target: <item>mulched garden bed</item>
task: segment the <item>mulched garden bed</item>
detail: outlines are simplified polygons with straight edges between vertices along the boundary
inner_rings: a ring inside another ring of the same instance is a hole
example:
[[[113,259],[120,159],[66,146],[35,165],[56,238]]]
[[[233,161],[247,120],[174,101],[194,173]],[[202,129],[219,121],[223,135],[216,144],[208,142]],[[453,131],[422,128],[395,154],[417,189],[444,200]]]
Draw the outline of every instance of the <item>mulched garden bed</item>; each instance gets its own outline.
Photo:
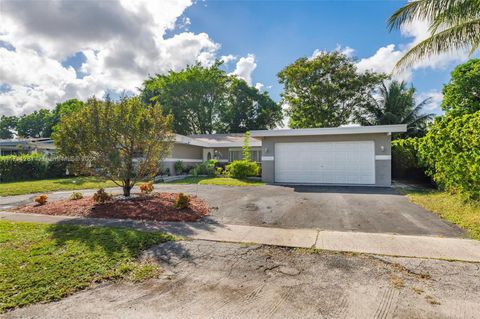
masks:
[[[130,199],[116,198],[109,202],[102,204],[95,203],[92,197],[87,197],[77,200],[70,200],[70,199],[50,201],[43,205],[38,205],[30,204],[16,208],[16,212],[53,215],[76,216],[99,218],[112,218],[162,221],[185,221],[187,222],[196,221],[209,213],[209,209],[206,203],[202,200],[195,196],[190,196],[190,204],[188,208],[184,209],[177,209],[175,206],[176,193],[154,193],[147,196],[134,197]]]

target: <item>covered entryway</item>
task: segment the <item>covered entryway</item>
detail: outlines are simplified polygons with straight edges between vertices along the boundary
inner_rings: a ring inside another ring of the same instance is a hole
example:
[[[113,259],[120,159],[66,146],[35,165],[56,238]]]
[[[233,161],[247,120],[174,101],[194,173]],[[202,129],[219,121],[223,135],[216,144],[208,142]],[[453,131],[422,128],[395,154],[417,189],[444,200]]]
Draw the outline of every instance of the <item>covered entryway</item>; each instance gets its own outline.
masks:
[[[375,184],[375,146],[374,141],[349,141],[347,142],[319,142],[275,143],[275,182],[282,183],[329,184],[356,184],[371,185]]]

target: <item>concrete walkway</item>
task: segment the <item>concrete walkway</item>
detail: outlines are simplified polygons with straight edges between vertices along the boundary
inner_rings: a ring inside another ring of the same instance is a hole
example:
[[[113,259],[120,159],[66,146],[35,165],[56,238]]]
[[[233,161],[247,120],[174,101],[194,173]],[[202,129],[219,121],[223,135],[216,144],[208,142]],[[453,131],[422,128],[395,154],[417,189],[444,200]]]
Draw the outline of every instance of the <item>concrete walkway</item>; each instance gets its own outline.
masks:
[[[227,242],[250,243],[279,246],[306,248],[313,248],[325,250],[396,256],[480,262],[480,241],[466,239],[418,236],[353,232],[326,231],[311,229],[292,229],[236,225],[229,225],[201,223],[158,222],[112,219],[86,218],[27,214],[7,212],[0,212],[0,220],[47,223],[52,224],[71,224],[95,226],[126,227],[149,231],[161,231],[192,239]]]

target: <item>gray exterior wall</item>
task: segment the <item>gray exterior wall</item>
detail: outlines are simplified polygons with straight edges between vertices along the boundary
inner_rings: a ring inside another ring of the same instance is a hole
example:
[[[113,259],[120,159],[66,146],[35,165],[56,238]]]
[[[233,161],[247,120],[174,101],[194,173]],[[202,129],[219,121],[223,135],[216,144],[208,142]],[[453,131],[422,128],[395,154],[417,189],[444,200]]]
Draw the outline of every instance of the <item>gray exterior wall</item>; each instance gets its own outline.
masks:
[[[188,168],[192,167],[196,164],[202,161],[203,155],[203,147],[194,145],[184,144],[175,143],[170,154],[165,161],[162,162],[162,170],[169,169],[171,175],[176,175],[182,172],[175,172],[175,163],[177,160],[181,160],[184,162],[184,166]]]
[[[352,141],[374,141],[375,147],[375,155],[386,155],[391,156],[391,136],[385,133],[379,134],[356,134],[334,135],[302,136],[266,137],[262,138],[262,157],[267,156],[274,158],[275,154],[275,143],[288,143],[311,142],[329,142]],[[375,186],[391,186],[391,160],[385,160],[375,159]],[[262,180],[268,183],[275,183],[275,159],[273,161],[269,160],[262,160]],[[384,149],[382,150],[382,145]]]

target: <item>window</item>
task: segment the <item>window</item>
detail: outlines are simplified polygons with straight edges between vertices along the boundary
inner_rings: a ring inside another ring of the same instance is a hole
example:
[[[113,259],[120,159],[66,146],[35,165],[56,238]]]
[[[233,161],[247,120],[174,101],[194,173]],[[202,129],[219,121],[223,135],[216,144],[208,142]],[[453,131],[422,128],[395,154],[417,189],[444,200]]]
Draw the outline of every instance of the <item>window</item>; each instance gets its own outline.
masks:
[[[242,153],[242,149],[229,149],[229,161],[231,162],[235,160],[240,160],[243,158]],[[261,161],[261,149],[251,149],[251,161],[256,161],[254,162],[260,163]]]

